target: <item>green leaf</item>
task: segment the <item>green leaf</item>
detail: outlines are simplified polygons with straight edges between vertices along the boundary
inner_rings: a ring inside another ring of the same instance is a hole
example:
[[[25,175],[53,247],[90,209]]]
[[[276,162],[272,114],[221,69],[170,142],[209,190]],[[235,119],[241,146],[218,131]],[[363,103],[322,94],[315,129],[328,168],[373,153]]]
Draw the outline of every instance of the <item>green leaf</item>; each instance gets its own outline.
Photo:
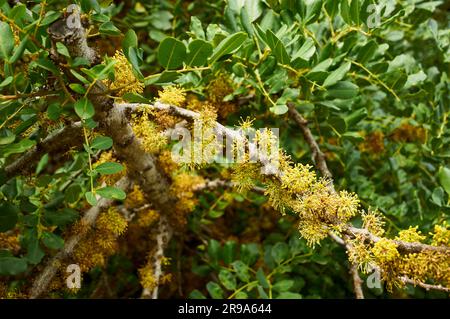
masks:
[[[43,232],[42,235],[41,239],[43,244],[47,247],[51,249],[62,249],[64,246],[64,239],[57,235],[49,232]]]
[[[282,292],[289,290],[294,284],[294,280],[284,279],[286,280],[282,280],[275,283],[272,287],[275,291]]]
[[[201,22],[197,17],[193,16],[191,16],[190,29],[191,31],[197,38],[201,39],[205,39],[205,33],[202,27],[202,23]]]
[[[14,50],[13,56],[11,58],[9,62],[12,63],[14,63],[19,60],[22,56],[28,43],[29,35],[27,34],[21,41],[21,42],[18,47]]]
[[[78,212],[72,209],[68,208],[64,208],[64,209],[57,211],[50,210],[46,210],[44,213],[44,218],[45,222],[51,225],[60,226],[64,226],[68,224],[70,224],[76,220],[79,216]]]
[[[19,209],[15,206],[9,203],[3,203],[1,204],[0,205],[0,232],[5,232],[14,228],[18,220]]]
[[[92,104],[87,97],[83,97],[75,103],[75,106],[74,106],[76,114],[83,120],[86,120],[94,116],[95,112],[94,108]]]
[[[351,20],[350,9],[349,0],[341,0],[340,3],[341,3],[340,8],[340,12],[341,16],[345,22],[349,25],[351,25]]]
[[[25,272],[27,269],[27,263],[25,259],[21,258],[13,257],[8,257],[10,256],[6,257],[0,257],[0,275],[12,276]]]
[[[111,186],[107,186],[96,190],[96,192],[97,194],[105,198],[111,199],[124,200],[126,197],[126,193],[122,190],[116,187]]]
[[[229,271],[225,269],[222,269],[219,273],[219,275],[218,276],[221,283],[226,289],[231,290],[235,290],[236,288],[236,279],[234,275]]]
[[[276,36],[269,28],[266,32],[266,42],[269,47],[279,63],[284,64],[289,64],[290,60],[289,56],[283,43]]]
[[[362,64],[368,63],[378,49],[378,45],[375,40],[371,40],[362,47],[360,48],[357,56],[357,60]]]
[[[86,192],[85,195],[87,202],[92,206],[98,205],[97,204],[98,202],[96,197],[95,194],[90,191],[88,192]]]
[[[10,57],[12,51],[14,47],[14,39],[13,34],[10,27],[8,23],[1,21],[0,22],[0,59],[2,59],[8,61]]]
[[[350,16],[353,22],[357,25],[361,24],[360,23],[361,4],[362,0],[352,0],[350,6]]]
[[[220,247],[220,243],[216,240],[212,239],[208,242],[208,246],[207,251],[209,256],[213,263],[217,263],[219,259]]]
[[[29,263],[36,265],[37,264],[41,261],[45,254],[44,252],[40,246],[39,242],[37,239],[33,238],[27,246],[27,250],[26,259],[27,259]]]
[[[0,146],[0,153],[2,157],[7,157],[12,154],[16,154],[23,153],[36,144],[36,141],[27,139],[23,139],[17,143],[4,146]]]
[[[212,56],[211,56],[209,61],[211,64],[215,62],[220,58],[225,55],[233,53],[235,51],[240,48],[247,38],[247,34],[244,32],[240,32],[230,35],[221,41],[218,46],[214,49]]]
[[[257,272],[256,273],[256,277],[260,285],[264,288],[268,289],[270,286],[269,282],[264,273],[262,269],[263,268],[259,268]]]
[[[439,187],[435,188],[432,194],[431,198],[433,202],[434,203],[440,207],[441,207],[445,204],[444,197],[444,191],[442,187]]]
[[[59,71],[55,65],[52,61],[46,58],[40,58],[34,62],[36,65],[43,69],[51,72],[54,74],[59,74]]]
[[[7,130],[5,136],[1,136],[0,139],[0,145],[4,145],[11,144],[16,139],[16,135],[11,132],[12,131]]]
[[[208,285],[207,283],[206,288],[209,293],[213,299],[223,299],[223,291],[221,287],[216,283],[214,282],[208,282]]]
[[[121,31],[110,21],[109,21],[100,25],[99,30],[100,33],[103,34],[114,36],[120,35],[121,33]]]
[[[356,97],[358,94],[359,89],[358,86],[348,81],[341,81],[336,84],[328,88],[327,91],[329,97],[341,99],[350,99]]]
[[[233,269],[236,271],[236,274],[239,279],[244,282],[249,282],[250,280],[249,268],[245,263],[240,260],[236,260],[238,261],[234,261],[232,264]]]
[[[314,43],[314,42],[311,38],[307,38],[306,40],[297,52],[292,56],[292,60],[294,60],[298,58],[300,58],[304,60],[309,60],[314,54],[316,50]]]
[[[121,164],[113,162],[104,162],[106,163],[102,163],[95,167],[95,171],[102,175],[115,174],[123,170],[123,166]]]
[[[57,42],[56,44],[57,52],[64,56],[69,57],[70,57],[70,54],[66,46],[62,43],[61,42]]]
[[[138,45],[138,39],[136,34],[134,30],[132,29],[131,29],[126,32],[124,37],[122,41],[122,48],[125,55],[129,54],[128,53],[128,49],[133,47],[137,47]]]
[[[94,138],[91,143],[91,149],[104,150],[106,150],[112,147],[113,143],[113,141],[110,137],[102,136],[98,136]]]
[[[281,263],[283,261],[288,258],[289,254],[289,248],[287,244],[283,242],[278,242],[272,247],[271,254],[274,259],[277,263]]]
[[[305,19],[304,23],[306,24],[310,24],[314,22],[319,18],[322,6],[322,0],[311,0],[307,5],[307,10]]]
[[[186,64],[190,66],[194,66],[196,67],[206,65],[208,58],[213,52],[213,48],[211,44],[203,40],[198,39],[193,41],[189,45],[189,52],[186,59]]]
[[[281,292],[277,297],[277,299],[302,299],[302,295],[297,293],[289,292]]]
[[[186,59],[186,47],[184,43],[172,37],[166,37],[160,44],[158,48],[158,55],[157,53],[158,62],[166,69],[174,69],[180,67]]]
[[[196,289],[192,291],[189,295],[189,299],[206,299],[206,297],[198,290]]]
[[[49,157],[48,153],[47,153],[43,155],[37,165],[36,170],[36,175],[38,175],[45,167],[48,163]]]
[[[86,92],[86,90],[84,86],[78,83],[72,83],[68,85],[70,86],[69,87],[75,92],[79,94],[80,94],[84,95]]]
[[[449,168],[445,166],[441,166],[439,169],[438,174],[438,178],[441,185],[444,189],[446,192],[446,193],[450,195],[450,170]]]
[[[245,0],[245,4],[241,10],[246,12],[248,17],[251,22],[253,22],[258,19],[261,15],[263,11],[263,8],[261,0]]]
[[[79,199],[81,194],[83,191],[82,186],[76,183],[71,185],[66,189],[65,193],[65,200],[69,203],[74,203]]]
[[[258,260],[260,253],[259,247],[260,246],[255,243],[251,243],[247,244],[242,244],[240,248],[240,256],[242,261],[248,265],[252,265]]]
[[[350,62],[345,62],[345,63],[331,73],[325,80],[323,84],[324,87],[332,86],[333,85],[344,78],[348,71],[350,70],[351,64]]]
[[[288,107],[285,105],[276,105],[272,107],[270,107],[270,111],[274,113],[275,114],[280,115],[284,114],[288,111]]]
[[[235,257],[237,243],[234,241],[228,241],[223,245],[222,255],[224,262],[226,265],[231,264]]]

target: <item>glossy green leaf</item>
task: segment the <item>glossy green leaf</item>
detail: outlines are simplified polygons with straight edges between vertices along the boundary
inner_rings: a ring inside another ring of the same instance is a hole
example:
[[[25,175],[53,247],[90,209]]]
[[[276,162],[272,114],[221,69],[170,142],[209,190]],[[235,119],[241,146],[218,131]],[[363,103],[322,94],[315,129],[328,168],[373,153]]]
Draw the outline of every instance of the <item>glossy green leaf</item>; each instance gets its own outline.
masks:
[[[5,232],[9,230],[14,228],[18,220],[19,209],[15,206],[9,203],[1,203],[0,206],[0,232]]]
[[[186,58],[186,63],[187,65],[196,67],[205,65],[208,61],[208,57],[212,54],[213,48],[211,44],[203,40],[198,39],[193,41],[189,44],[189,52]]]
[[[324,87],[332,86],[333,85],[344,78],[349,70],[350,70],[351,64],[350,62],[345,62],[335,70],[331,72],[331,73],[325,80],[323,84]]]
[[[116,187],[111,186],[107,186],[96,190],[96,193],[101,196],[105,198],[111,199],[124,200],[126,197],[126,193],[122,190]]]
[[[214,49],[212,55],[209,60],[210,65],[211,64],[215,62],[220,58],[225,55],[233,53],[235,51],[240,48],[247,38],[247,34],[243,32],[239,32],[230,35],[221,41],[219,45]]]
[[[95,167],[95,171],[102,175],[114,174],[118,173],[123,170],[123,166],[121,164],[113,162],[104,162],[106,163],[102,163]]]
[[[163,40],[160,44],[158,48],[158,61],[164,68],[169,69],[174,69],[180,67],[186,59],[187,54],[186,53],[186,47],[184,43],[172,37],[168,37]]]
[[[0,40],[1,38],[0,45],[0,59],[5,60],[9,60],[12,51],[14,47],[14,39],[13,34],[10,27],[8,23],[1,21],[0,22]]]
[[[85,97],[83,97],[75,103],[74,108],[76,113],[82,120],[86,120],[94,116],[95,112],[94,108],[91,102]]]

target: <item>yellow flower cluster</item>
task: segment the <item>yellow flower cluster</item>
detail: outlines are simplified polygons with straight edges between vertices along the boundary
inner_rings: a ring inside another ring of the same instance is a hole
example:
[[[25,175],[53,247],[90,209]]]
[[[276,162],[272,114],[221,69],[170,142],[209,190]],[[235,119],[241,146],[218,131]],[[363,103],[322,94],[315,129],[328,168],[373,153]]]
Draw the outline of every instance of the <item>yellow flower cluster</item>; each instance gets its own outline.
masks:
[[[204,183],[204,179],[200,176],[186,173],[179,173],[172,178],[173,182],[171,188],[172,193],[176,196],[178,200],[175,204],[175,212],[174,217],[176,217],[178,225],[184,225],[186,222],[186,217],[188,213],[192,212],[197,204],[198,200],[195,196],[194,189],[197,185]]]
[[[106,83],[111,90],[117,90],[117,95],[122,96],[127,93],[142,93],[144,89],[144,84],[140,82],[134,75],[132,67],[125,56],[121,50],[118,50],[112,59],[116,62],[114,66],[114,81],[107,80]]]
[[[409,229],[405,230],[401,230],[396,238],[396,239],[407,242],[419,242],[423,241],[426,237],[427,236],[421,235],[421,232],[417,230],[417,226],[414,227],[409,227]]]
[[[128,193],[126,198],[125,201],[125,205],[127,208],[132,209],[140,207],[145,204],[145,198],[143,193],[139,186],[135,184],[134,183],[132,191]]]
[[[364,273],[368,273],[372,268],[371,266],[376,265],[381,272],[381,279],[386,282],[388,290],[391,292],[394,286],[403,287],[404,285],[400,278],[407,277],[415,281],[422,282],[432,282],[450,286],[450,256],[448,253],[426,250],[419,253],[400,253],[394,240],[383,238],[374,244],[366,243],[363,237],[358,236],[350,242],[351,248],[348,252],[350,262],[356,263],[362,269]],[[409,229],[400,231],[396,239],[406,242],[422,242],[427,238],[414,227],[410,227]],[[432,238],[441,238],[442,233],[445,233],[446,225],[442,226],[435,226],[435,232],[431,234]],[[438,242],[432,241],[433,246]]]
[[[319,243],[322,239],[326,238],[329,230],[334,230],[338,232],[342,231],[350,219],[356,215],[359,204],[359,201],[356,195],[345,191],[337,193],[331,192],[325,187],[302,197],[295,203],[293,208],[300,216],[299,230],[301,235],[307,240],[309,244],[313,246]]]
[[[17,253],[20,249],[19,234],[15,232],[14,233],[6,232],[0,232],[0,245],[1,249],[9,250],[13,253]]]
[[[346,191],[336,192],[330,191],[327,186],[327,180],[317,178],[310,166],[299,164],[294,165],[288,157],[280,152],[279,157],[279,165],[282,177],[261,176],[261,164],[248,162],[248,156],[244,162],[235,166],[232,179],[237,182],[237,189],[241,191],[252,188],[258,180],[262,181],[266,186],[265,194],[269,197],[269,201],[274,208],[278,209],[283,213],[286,208],[291,209],[300,216],[299,232],[307,241],[309,245],[313,246],[328,236],[328,231],[333,230],[339,232],[343,230],[347,223],[358,212],[359,200],[355,194]]]
[[[147,289],[152,290],[157,286],[157,282],[154,276],[153,269],[151,264],[148,264],[144,267],[139,269],[140,282],[143,288]]]
[[[133,130],[137,137],[141,139],[142,146],[145,151],[152,154],[160,152],[167,144],[167,138],[159,132],[156,125],[149,118],[150,112],[145,108],[141,108],[139,114],[132,114],[132,124]]]
[[[114,208],[109,208],[106,212],[102,212],[98,218],[94,228],[87,229],[82,225],[75,226],[75,232],[87,231],[86,238],[76,248],[73,254],[74,262],[80,266],[82,272],[86,272],[96,266],[104,266],[108,257],[116,251],[117,247],[117,237],[123,234],[127,227],[127,222],[121,214]]]
[[[432,239],[432,245],[437,245],[435,246],[444,245],[449,246],[450,244],[450,229],[449,229],[447,224],[445,222],[444,225],[440,226],[441,225],[435,225],[434,228],[434,233]]]
[[[218,147],[215,130],[217,115],[214,109],[208,105],[204,105],[204,108],[200,112],[200,116],[194,120],[193,127],[193,137],[190,149],[190,157],[187,166],[192,169],[202,167],[206,164],[211,164],[217,153]]]
[[[178,86],[167,86],[163,88],[163,90],[158,92],[158,98],[159,102],[166,104],[177,106],[181,106],[185,103],[186,99],[186,94],[184,90],[180,87]]]
[[[371,250],[374,256],[376,261],[380,264],[382,264],[394,261],[400,257],[400,255],[397,249],[397,245],[391,240],[389,240],[384,238],[379,241],[375,243]]]
[[[158,220],[160,216],[158,212],[155,210],[151,209],[147,209],[143,211],[138,212],[137,223],[140,227],[148,227],[152,225]]]
[[[208,84],[206,93],[208,101],[212,103],[217,111],[220,117],[225,119],[225,118],[236,110],[236,106],[232,102],[224,100],[227,96],[232,94],[234,90],[233,87],[233,82],[228,75],[224,74],[219,74]]]
[[[384,233],[384,229],[383,227],[385,223],[382,218],[382,216],[379,212],[369,210],[368,212],[362,212],[361,216],[362,218],[363,224],[363,228],[367,229],[368,231],[377,236],[382,236]]]

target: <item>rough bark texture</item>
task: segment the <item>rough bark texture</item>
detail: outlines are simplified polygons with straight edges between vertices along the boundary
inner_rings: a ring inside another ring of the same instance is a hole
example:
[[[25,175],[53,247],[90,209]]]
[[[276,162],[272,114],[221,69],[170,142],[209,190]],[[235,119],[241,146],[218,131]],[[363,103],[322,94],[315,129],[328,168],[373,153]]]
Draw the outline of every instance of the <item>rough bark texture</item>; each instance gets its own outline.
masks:
[[[65,240],[64,248],[48,261],[44,269],[36,278],[33,283],[30,293],[30,298],[33,299],[40,297],[47,289],[49,284],[56,274],[63,260],[72,254],[79,242],[84,239],[86,233],[77,233]],[[109,199],[98,198],[98,204],[92,207],[86,212],[82,218],[81,223],[89,227],[95,224],[96,219],[102,210],[112,205],[114,201]],[[121,189],[125,189],[129,183],[127,178],[122,178],[115,186]]]
[[[63,150],[67,150],[74,146],[82,144],[82,135],[81,124],[80,122],[76,122],[52,133],[13,162],[5,168],[5,172],[8,179],[20,174],[24,175],[32,172],[36,164],[43,155],[47,153],[59,153]]]

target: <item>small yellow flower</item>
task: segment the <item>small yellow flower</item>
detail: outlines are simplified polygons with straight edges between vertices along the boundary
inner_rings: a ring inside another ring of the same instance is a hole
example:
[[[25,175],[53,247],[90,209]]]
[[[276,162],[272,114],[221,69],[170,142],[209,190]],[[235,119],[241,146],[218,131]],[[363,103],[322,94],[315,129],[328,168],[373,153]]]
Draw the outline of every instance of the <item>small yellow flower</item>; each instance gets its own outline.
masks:
[[[409,229],[400,231],[396,239],[407,242],[419,242],[423,241],[426,237],[427,236],[421,235],[421,232],[417,230],[417,226],[414,227],[409,227]]]
[[[111,90],[117,90],[117,95],[122,96],[127,93],[142,93],[144,89],[144,84],[140,82],[135,76],[131,65],[121,50],[117,50],[113,58],[116,62],[114,66],[114,81],[107,80],[106,83]]]
[[[397,245],[392,241],[384,238],[379,241],[375,243],[371,250],[376,260],[382,263],[391,262],[395,261],[395,260],[400,258],[400,255],[397,249]]]
[[[163,90],[158,92],[159,97],[158,99],[161,103],[178,106],[182,106],[185,103],[186,99],[186,95],[183,89],[178,86],[167,86],[163,88]]]

